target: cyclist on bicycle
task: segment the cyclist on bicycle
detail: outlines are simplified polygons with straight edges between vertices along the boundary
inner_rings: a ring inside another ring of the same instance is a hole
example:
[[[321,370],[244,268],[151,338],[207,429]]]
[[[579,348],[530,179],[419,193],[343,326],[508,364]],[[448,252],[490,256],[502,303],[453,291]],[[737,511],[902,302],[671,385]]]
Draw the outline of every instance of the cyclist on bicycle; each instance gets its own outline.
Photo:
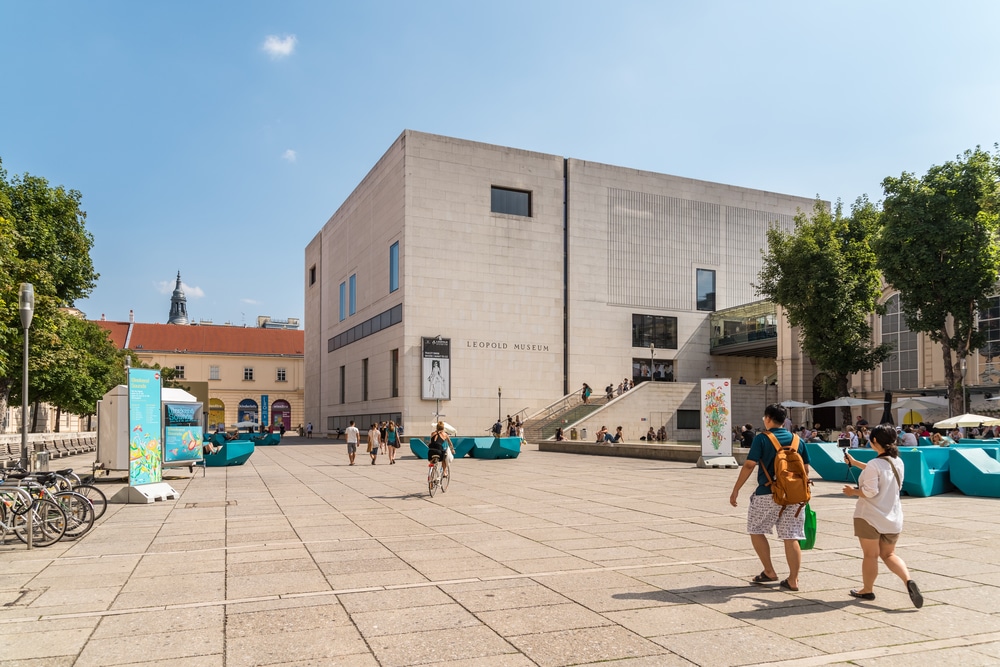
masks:
[[[428,447],[428,460],[432,461],[434,456],[438,456],[442,463],[443,475],[448,477],[449,473],[448,459],[445,453],[446,446],[454,456],[454,446],[445,430],[444,423],[439,421],[433,434],[431,435]]]

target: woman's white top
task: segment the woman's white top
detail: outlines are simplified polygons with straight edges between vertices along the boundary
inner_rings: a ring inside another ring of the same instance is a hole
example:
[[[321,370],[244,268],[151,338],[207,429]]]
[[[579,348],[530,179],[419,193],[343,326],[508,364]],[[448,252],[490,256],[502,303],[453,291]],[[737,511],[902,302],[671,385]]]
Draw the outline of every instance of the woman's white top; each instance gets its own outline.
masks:
[[[858,499],[853,517],[865,520],[881,534],[896,534],[902,532],[903,520],[903,513],[900,501],[900,486],[893,471],[894,466],[901,482],[904,474],[904,464],[899,458],[881,457],[870,460],[859,476],[858,484],[862,494]]]

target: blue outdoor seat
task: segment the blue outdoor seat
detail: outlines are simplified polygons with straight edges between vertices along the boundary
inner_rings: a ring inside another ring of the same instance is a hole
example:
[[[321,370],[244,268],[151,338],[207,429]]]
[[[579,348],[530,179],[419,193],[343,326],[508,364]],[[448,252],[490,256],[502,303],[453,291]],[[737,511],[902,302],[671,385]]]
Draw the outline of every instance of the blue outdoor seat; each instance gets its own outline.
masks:
[[[949,451],[950,473],[952,482],[963,493],[971,496],[1000,497],[1000,463],[997,446],[986,448],[954,448]]]
[[[950,469],[949,463],[950,447],[925,447],[900,449],[900,457],[904,464],[905,470],[902,486],[902,492],[908,495],[916,497],[927,497],[951,491],[955,488],[951,482],[949,473]]]
[[[516,458],[520,452],[521,439],[517,437],[496,437],[492,438],[474,438],[477,442],[475,447],[472,451],[473,458],[489,459],[512,458]]]
[[[244,464],[254,452],[254,443],[249,440],[228,440],[217,434],[211,440],[217,445],[221,445],[222,449],[214,454],[209,454],[204,456],[205,465],[209,467],[222,467],[240,465]]]

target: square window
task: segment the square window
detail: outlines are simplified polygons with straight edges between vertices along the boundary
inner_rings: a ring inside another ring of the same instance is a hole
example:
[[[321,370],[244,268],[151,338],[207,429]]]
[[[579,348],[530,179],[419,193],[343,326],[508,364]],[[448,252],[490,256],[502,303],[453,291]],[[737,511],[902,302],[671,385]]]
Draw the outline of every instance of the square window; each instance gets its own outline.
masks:
[[[276,368],[276,382],[286,382],[286,368]]]
[[[179,366],[174,366],[175,375],[175,379],[185,379],[185,366],[181,365],[177,365]]]
[[[244,367],[244,373],[243,377],[244,381],[254,381],[254,369],[251,367]]]
[[[677,429],[701,429],[701,410],[678,410],[676,414],[677,418]]]
[[[214,365],[210,367],[210,380],[220,380],[220,367]]]
[[[531,217],[532,213],[531,208],[531,193],[529,192],[493,186],[491,189],[491,212],[496,213]]]

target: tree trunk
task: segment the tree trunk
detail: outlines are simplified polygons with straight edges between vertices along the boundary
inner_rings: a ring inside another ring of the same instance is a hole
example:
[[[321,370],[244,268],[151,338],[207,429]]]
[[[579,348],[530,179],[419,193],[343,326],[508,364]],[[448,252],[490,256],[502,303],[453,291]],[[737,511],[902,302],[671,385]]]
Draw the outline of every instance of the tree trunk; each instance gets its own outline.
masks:
[[[848,396],[848,385],[849,379],[846,374],[840,373],[836,375],[837,397],[844,397]],[[852,414],[852,408],[848,406],[841,407],[841,423],[835,426],[842,427],[853,423]]]
[[[10,381],[5,379],[0,379],[0,414],[5,416],[8,414],[8,410],[10,387]]]
[[[57,407],[56,411],[56,415],[55,424],[53,431],[57,433],[60,432],[61,412],[61,408]]]
[[[944,366],[946,386],[948,387],[948,399],[950,416],[955,416],[964,413],[964,388],[961,377],[960,361],[957,359],[953,362],[952,348],[948,337],[943,337],[940,342]]]
[[[37,433],[37,427],[39,411],[39,404],[37,401],[31,404],[32,410],[32,423],[30,433]]]

